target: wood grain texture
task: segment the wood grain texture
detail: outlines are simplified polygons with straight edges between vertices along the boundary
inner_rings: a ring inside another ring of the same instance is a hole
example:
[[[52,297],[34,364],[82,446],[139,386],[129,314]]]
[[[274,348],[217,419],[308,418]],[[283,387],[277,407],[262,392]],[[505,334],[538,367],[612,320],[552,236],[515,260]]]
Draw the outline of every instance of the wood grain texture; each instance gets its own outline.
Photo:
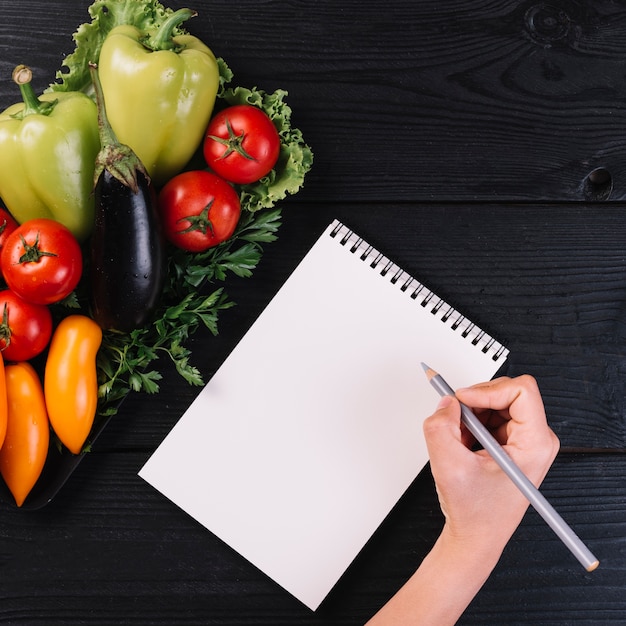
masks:
[[[437,536],[442,520],[429,471],[420,475],[317,612],[311,613],[195,522],[168,503],[135,475],[146,457],[145,453],[94,453],[64,491],[50,506],[35,515],[3,510],[0,541],[3,584],[0,590],[0,624],[150,624],[162,626],[197,624],[361,625],[412,572]],[[587,574],[534,512],[530,511],[504,554],[500,564],[461,622],[469,624],[618,624],[626,613],[626,598],[619,583],[626,555],[621,531],[626,510],[626,457],[606,455],[561,455],[544,483],[544,493],[570,524],[589,542],[603,563],[595,573]]]
[[[540,383],[549,419],[564,447],[543,488],[547,497],[601,557],[600,569],[587,575],[535,513],[529,512],[494,573],[459,623],[534,626],[620,624],[626,623],[626,382],[626,224],[622,202],[626,194],[625,94],[626,7],[607,0],[494,1],[484,0],[391,0],[382,5],[367,1],[197,0],[198,16],[188,26],[232,66],[237,84],[288,90],[293,119],[315,151],[315,166],[301,194],[284,203],[284,223],[252,279],[230,279],[225,287],[238,306],[221,314],[218,338],[199,332],[192,340],[194,362],[208,380],[332,218],[339,218],[511,348],[505,374],[533,373]],[[165,376],[159,396],[131,395],[58,496],[43,510],[28,513],[0,504],[0,623],[11,625],[174,625],[277,626],[362,624],[409,576],[435,541],[442,519],[429,471],[421,474],[318,611],[311,613],[138,478],[137,471],[197,394],[164,363]],[[88,0],[0,2],[0,109],[18,99],[9,75],[17,63],[34,67],[36,89],[43,90],[73,46],[70,35],[87,16]],[[587,179],[595,168],[605,168],[610,178]],[[166,5],[177,9],[187,3],[173,0]]]
[[[561,0],[520,2],[512,0],[462,2],[450,0],[434,3],[390,0],[383,11],[377,5],[354,0],[305,2],[243,0],[239,2],[197,2],[198,17],[188,27],[228,61],[240,85],[288,89],[296,120],[315,149],[317,163],[308,183],[309,197],[320,202],[379,200],[492,200],[496,198],[523,200],[584,200],[604,197],[608,188],[612,200],[626,197],[626,161],[623,155],[626,87],[623,79],[624,7],[614,2]],[[64,55],[73,50],[70,36],[77,24],[87,19],[88,0],[70,3],[32,1],[18,6],[5,2],[0,9],[0,103],[5,105],[16,99],[9,72],[21,61],[33,65],[38,86],[49,84]],[[608,170],[613,185],[588,185],[588,175],[599,167]],[[167,3],[175,9],[185,4],[179,1]]]

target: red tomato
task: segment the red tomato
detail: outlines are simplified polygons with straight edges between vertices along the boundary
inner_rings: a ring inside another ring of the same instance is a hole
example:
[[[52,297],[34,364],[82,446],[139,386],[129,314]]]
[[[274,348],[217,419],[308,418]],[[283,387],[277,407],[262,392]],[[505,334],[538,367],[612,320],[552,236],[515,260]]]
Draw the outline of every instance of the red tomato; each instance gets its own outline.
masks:
[[[0,253],[0,263],[7,285],[25,300],[37,304],[49,304],[60,301],[69,295],[76,288],[82,273],[82,253],[79,244],[69,229],[55,220],[42,218],[25,221],[8,237]]]
[[[6,209],[0,207],[0,249],[3,247],[6,240],[11,233],[18,227],[18,223]]]
[[[204,157],[210,168],[228,181],[240,184],[247,184],[257,181],[270,172],[277,162],[280,151],[280,138],[277,130],[270,118],[263,110],[251,105],[234,105],[223,110],[215,115],[210,122],[205,137],[203,148]]]
[[[52,317],[48,306],[27,302],[11,290],[0,291],[0,350],[5,361],[27,361],[41,353],[49,343],[52,333]]]
[[[178,247],[188,251],[197,252],[203,251],[224,241],[232,235],[237,225],[241,213],[239,197],[231,185],[217,175],[206,171],[199,170],[185,172],[174,177],[163,187],[159,194],[159,208],[166,238]]]

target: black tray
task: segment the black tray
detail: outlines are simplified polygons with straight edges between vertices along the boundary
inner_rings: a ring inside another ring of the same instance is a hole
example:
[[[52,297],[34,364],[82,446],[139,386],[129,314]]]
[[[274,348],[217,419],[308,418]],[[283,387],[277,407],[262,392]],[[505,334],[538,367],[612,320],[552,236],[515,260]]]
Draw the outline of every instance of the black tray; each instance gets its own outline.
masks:
[[[41,474],[38,480],[20,508],[22,510],[39,510],[48,504],[60,490],[83,459],[89,452],[83,452],[77,455],[72,453],[64,447],[60,447],[57,440],[51,432],[50,444],[47,457]],[[91,445],[105,428],[112,416],[96,416],[91,432],[87,441],[87,445]],[[14,498],[4,481],[0,476],[0,502],[6,503],[18,509]]]

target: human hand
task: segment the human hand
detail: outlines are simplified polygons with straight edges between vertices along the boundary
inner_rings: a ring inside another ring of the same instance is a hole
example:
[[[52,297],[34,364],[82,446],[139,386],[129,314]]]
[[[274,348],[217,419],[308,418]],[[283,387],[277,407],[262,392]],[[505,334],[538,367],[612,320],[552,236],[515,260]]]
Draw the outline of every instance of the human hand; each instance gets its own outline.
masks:
[[[367,626],[386,626],[418,623],[424,626],[450,626],[454,624],[483,584],[495,566],[506,544],[519,524],[529,504],[524,495],[485,450],[472,451],[475,441],[461,420],[460,400],[471,408],[517,465],[536,486],[540,484],[557,454],[560,442],[547,424],[543,403],[536,381],[530,375],[515,378],[502,378],[457,391],[456,397],[444,396],[434,414],[424,421],[424,431],[430,457],[431,468],[446,521],[438,540],[412,576],[371,620]]]
[[[425,420],[424,431],[430,457],[431,469],[446,522],[443,533],[455,542],[465,545],[471,543],[473,550],[484,550],[496,559],[519,524],[529,504],[527,500],[485,450],[471,451],[475,442],[461,421],[460,401],[472,408],[477,415],[512,459],[537,487],[541,483],[558,452],[559,441],[547,423],[542,399],[535,379],[527,375],[516,378],[501,378],[456,391],[456,397],[444,396],[434,414]]]

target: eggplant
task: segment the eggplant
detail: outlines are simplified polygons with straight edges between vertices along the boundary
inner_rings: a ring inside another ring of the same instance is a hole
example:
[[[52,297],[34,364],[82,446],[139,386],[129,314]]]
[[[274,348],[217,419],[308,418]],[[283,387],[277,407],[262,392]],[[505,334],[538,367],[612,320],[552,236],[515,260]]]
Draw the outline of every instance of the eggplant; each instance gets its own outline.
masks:
[[[164,242],[156,205],[156,195],[150,182],[141,173],[138,177],[138,192],[133,191],[106,170],[101,175],[95,187],[95,222],[91,245],[90,260],[91,311],[94,319],[103,328],[127,332],[144,325],[150,318],[159,302],[166,275]]]
[[[158,213],[157,196],[147,171],[130,147],[119,143],[107,120],[105,106],[96,66],[92,64],[91,69],[99,115],[100,136],[102,147],[96,161],[94,194],[95,204],[95,222],[91,240],[89,260],[90,298],[91,313],[95,321],[104,329],[128,332],[145,325],[150,319],[160,300],[166,277],[166,264],[165,241]]]

